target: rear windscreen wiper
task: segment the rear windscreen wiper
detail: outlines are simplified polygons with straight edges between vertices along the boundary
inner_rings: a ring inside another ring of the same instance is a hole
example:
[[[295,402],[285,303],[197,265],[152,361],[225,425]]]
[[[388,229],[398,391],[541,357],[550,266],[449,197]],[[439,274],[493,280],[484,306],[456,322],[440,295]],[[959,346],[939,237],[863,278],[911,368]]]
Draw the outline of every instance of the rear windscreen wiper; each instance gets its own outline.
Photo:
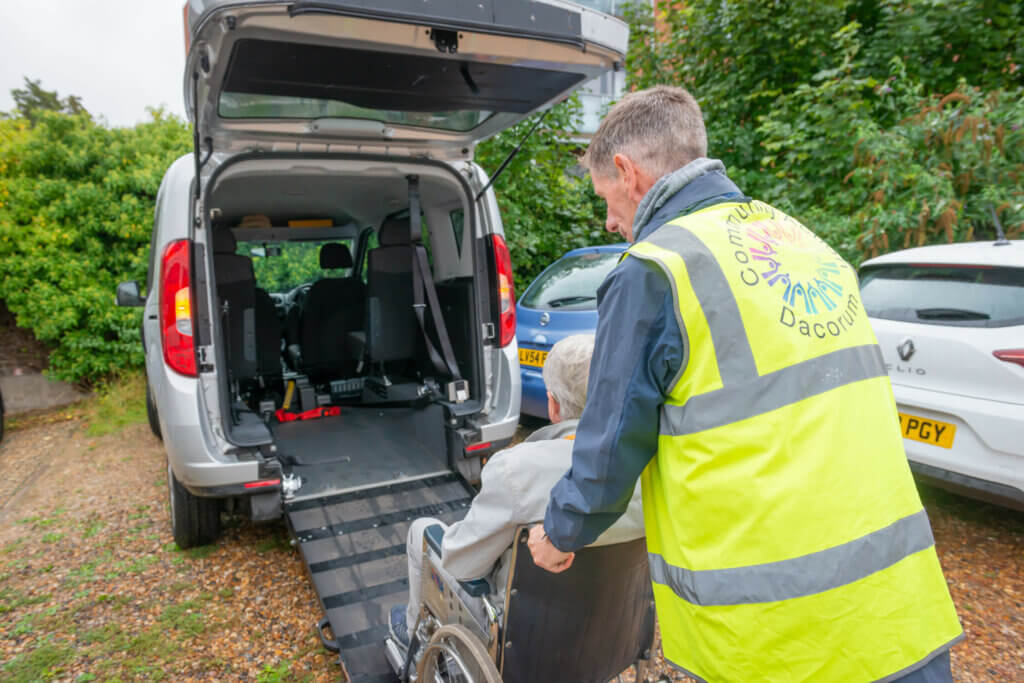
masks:
[[[925,320],[990,320],[989,314],[971,310],[952,308],[940,308],[928,308],[916,310],[917,318]]]
[[[567,305],[585,302],[588,301],[595,300],[596,296],[582,296],[579,295],[575,296],[570,296],[554,299],[546,302],[546,305],[555,308]]]

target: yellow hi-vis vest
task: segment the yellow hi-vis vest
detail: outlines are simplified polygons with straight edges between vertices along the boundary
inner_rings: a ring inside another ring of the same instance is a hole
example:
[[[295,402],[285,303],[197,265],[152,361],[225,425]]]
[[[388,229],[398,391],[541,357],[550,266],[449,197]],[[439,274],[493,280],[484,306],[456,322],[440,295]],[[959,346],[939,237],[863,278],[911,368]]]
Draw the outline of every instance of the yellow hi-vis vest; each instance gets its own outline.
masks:
[[[918,668],[963,636],[935,551],[933,537],[905,457],[892,390],[875,337],[861,303],[855,271],[799,222],[765,203],[722,203],[672,221],[631,247],[626,254],[658,264],[671,283],[687,354],[661,411],[658,453],[642,475],[643,505],[652,578],[665,657],[690,674],[707,681],[866,681],[895,679]]]

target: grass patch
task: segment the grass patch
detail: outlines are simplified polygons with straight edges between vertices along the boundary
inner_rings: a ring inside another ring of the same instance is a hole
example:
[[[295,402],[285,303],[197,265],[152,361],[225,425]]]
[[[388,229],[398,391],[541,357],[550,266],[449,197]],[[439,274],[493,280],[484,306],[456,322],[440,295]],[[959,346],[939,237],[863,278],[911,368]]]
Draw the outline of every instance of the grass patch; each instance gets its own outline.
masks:
[[[41,537],[41,540],[46,543],[54,543],[60,540],[64,537],[65,533],[52,532],[48,532]]]
[[[288,660],[284,660],[276,666],[266,665],[257,677],[258,683],[277,683],[291,679],[290,673],[291,665]]]
[[[194,560],[206,558],[216,552],[218,546],[210,544],[212,545],[197,546],[184,551],[189,558]]]
[[[25,538],[19,538],[4,545],[4,547],[0,550],[0,554],[6,555],[14,552],[20,548],[20,546],[24,544],[26,540]]]
[[[139,558],[131,563],[126,570],[129,573],[140,573],[144,571],[154,564],[158,562],[158,558],[148,555]]]
[[[98,534],[105,525],[105,522],[101,520],[97,520],[88,523],[85,527],[83,534],[83,538],[90,538]]]
[[[172,628],[194,636],[202,634],[206,627],[200,608],[200,603],[193,600],[187,600],[179,604],[166,607],[160,617],[161,624],[168,628]]]
[[[47,640],[30,652],[20,654],[3,666],[3,671],[7,680],[29,681],[58,679],[63,673],[65,666],[74,658],[75,654],[72,648],[63,644],[57,644]]]
[[[87,432],[89,436],[101,436],[117,432],[128,426],[146,422],[147,418],[145,405],[146,383],[144,374],[140,372],[130,372],[98,387],[94,398],[89,403]]]
[[[0,614],[4,614],[19,608],[47,602],[52,597],[48,594],[42,595],[24,595],[5,588],[0,591]]]

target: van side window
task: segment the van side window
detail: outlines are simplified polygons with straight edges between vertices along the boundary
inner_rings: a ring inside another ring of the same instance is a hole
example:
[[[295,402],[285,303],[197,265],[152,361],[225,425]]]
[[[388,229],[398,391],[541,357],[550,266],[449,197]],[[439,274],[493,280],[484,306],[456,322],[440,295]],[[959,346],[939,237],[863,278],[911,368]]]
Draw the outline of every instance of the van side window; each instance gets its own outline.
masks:
[[[370,230],[366,240],[366,245],[363,254],[361,273],[361,278],[364,284],[368,283],[368,264],[369,252],[379,246],[379,236],[377,230]]]
[[[461,257],[461,250],[465,218],[463,209],[458,209],[450,212],[450,220],[455,240],[456,248],[460,257]]]

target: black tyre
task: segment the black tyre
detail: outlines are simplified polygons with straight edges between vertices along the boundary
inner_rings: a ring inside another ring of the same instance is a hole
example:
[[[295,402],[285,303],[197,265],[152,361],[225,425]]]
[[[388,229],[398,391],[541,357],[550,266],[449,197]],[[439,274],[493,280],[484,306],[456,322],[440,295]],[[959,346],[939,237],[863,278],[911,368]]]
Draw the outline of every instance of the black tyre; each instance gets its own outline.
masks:
[[[192,494],[177,481],[168,463],[167,472],[170,506],[170,514],[173,537],[177,545],[183,549],[210,544],[216,541],[220,534],[220,503],[218,499],[197,497]]]
[[[149,425],[153,434],[162,441],[162,435],[158,418],[157,409],[152,397],[151,392],[147,382],[146,391],[146,409]]]

